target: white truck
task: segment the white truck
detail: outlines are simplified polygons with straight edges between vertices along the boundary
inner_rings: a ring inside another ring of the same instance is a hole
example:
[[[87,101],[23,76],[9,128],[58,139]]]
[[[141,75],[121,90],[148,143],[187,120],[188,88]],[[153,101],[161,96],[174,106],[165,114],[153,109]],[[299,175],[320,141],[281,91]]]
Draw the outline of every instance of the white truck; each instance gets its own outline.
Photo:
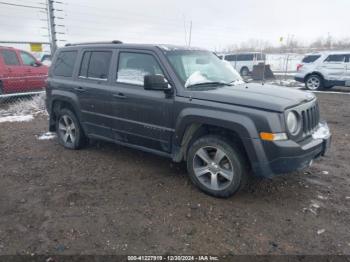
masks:
[[[253,66],[266,61],[266,56],[264,53],[258,52],[246,52],[244,53],[238,53],[222,54],[218,55],[218,57],[231,63],[234,68],[244,77],[248,76],[253,70]]]

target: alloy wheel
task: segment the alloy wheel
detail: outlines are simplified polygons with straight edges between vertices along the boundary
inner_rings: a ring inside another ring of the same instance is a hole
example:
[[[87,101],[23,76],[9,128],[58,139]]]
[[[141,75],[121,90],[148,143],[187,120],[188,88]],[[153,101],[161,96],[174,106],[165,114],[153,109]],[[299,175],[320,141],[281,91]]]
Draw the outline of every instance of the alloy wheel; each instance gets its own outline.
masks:
[[[216,147],[209,146],[200,148],[195,154],[193,160],[193,166],[195,175],[201,184],[212,190],[222,190],[228,187],[231,183],[234,177],[234,172],[232,162],[224,151]]]
[[[311,76],[310,79],[309,77],[306,83],[308,89],[312,90],[316,90],[320,87],[321,83],[320,79],[319,78],[315,76]]]
[[[59,134],[62,139],[64,143],[69,144],[73,144],[75,143],[77,134],[76,127],[73,120],[67,115],[63,115],[59,120],[58,126]]]

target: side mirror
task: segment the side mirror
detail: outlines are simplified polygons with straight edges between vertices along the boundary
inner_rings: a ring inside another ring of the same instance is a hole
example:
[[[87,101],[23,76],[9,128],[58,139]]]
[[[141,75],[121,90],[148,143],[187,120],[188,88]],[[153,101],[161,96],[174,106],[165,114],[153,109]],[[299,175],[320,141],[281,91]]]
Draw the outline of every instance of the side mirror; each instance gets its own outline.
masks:
[[[159,90],[166,91],[171,89],[171,87],[166,79],[163,75],[159,75],[158,74],[154,75],[145,75],[144,78],[144,89],[147,90]]]
[[[44,65],[39,61],[36,61],[32,63],[32,66],[37,67]]]

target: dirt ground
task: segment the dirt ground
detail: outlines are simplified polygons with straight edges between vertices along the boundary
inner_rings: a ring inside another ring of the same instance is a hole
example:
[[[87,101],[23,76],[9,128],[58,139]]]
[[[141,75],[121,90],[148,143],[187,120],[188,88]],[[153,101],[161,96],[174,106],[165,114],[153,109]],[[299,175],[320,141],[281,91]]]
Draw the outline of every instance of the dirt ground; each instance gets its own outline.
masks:
[[[271,180],[256,180],[245,191],[226,200],[213,198],[198,191],[190,182],[183,164],[174,164],[169,160],[149,154],[103,142],[92,142],[87,148],[77,151],[64,150],[56,140],[38,140],[37,137],[47,131],[47,117],[41,116],[30,122],[12,123],[0,123],[0,254],[194,254],[350,254],[350,95],[326,94],[316,93],[319,98],[323,117],[327,120],[333,133],[333,144],[328,156],[316,161],[313,166],[305,171],[277,177]]]

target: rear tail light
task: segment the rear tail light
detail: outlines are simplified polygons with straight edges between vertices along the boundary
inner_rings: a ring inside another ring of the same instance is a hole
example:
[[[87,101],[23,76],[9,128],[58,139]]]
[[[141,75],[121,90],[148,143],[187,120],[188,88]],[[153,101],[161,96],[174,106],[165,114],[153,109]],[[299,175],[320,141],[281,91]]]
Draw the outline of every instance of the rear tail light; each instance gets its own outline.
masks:
[[[299,71],[303,66],[303,64],[298,64],[297,67],[297,71]]]

